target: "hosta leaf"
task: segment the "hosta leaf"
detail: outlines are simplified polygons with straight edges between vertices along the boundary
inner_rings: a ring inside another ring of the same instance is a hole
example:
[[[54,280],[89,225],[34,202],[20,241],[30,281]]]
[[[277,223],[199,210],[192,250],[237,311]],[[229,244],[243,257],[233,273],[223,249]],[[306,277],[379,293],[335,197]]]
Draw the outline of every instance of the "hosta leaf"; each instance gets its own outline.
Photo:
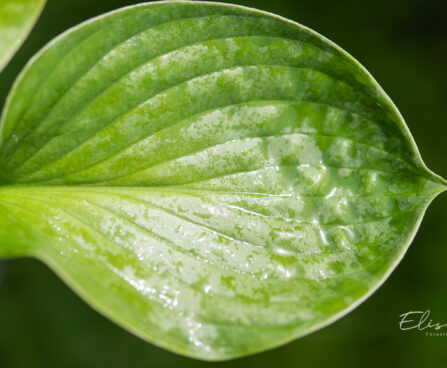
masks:
[[[37,19],[45,3],[45,0],[0,0],[0,73],[17,50],[24,41]]]
[[[202,359],[228,359],[273,347],[315,330],[346,314],[375,290],[398,263],[415,234],[426,207],[435,196],[446,189],[446,182],[426,169],[404,121],[388,97],[363,67],[337,46],[303,26],[261,11],[212,3],[163,2],[125,8],[80,25],[50,43],[25,69],[13,87],[3,114],[1,135],[0,256],[36,256],[55,270],[88,304],[140,337],[171,350]]]

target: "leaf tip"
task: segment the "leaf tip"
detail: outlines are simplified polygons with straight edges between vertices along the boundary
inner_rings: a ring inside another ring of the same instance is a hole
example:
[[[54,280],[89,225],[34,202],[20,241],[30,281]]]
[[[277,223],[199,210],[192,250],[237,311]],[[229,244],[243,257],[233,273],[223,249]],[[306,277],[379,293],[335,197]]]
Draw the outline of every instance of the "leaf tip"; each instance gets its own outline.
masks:
[[[446,191],[447,191],[447,180],[446,180],[440,176],[436,175],[435,180],[436,178],[435,183],[436,184],[438,191],[438,195]]]

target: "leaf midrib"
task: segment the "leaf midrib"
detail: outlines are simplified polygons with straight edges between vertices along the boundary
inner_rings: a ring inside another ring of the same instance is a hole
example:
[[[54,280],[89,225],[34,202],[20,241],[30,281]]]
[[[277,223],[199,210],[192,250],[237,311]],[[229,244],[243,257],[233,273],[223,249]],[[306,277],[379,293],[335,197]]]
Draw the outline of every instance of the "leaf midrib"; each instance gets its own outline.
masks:
[[[4,192],[20,190],[41,192],[43,190],[65,192],[72,192],[74,191],[107,194],[107,191],[117,192],[121,190],[142,192],[147,191],[166,193],[166,192],[187,194],[189,192],[242,195],[259,197],[295,198],[324,199],[327,195],[305,195],[298,193],[270,193],[243,191],[220,190],[197,188],[189,188],[176,185],[159,185],[142,186],[140,185],[104,185],[100,186],[88,184],[70,185],[62,185],[58,184],[54,185],[12,184],[0,184],[0,195]],[[337,196],[331,196],[331,198],[389,198],[412,197],[410,196],[425,194],[429,196],[442,193],[447,190],[447,180],[440,177],[436,177],[428,180],[431,184],[428,189],[424,189],[417,191],[401,192],[387,195],[381,194],[359,194],[348,196],[343,195]],[[419,176],[418,178],[427,180],[426,176]]]

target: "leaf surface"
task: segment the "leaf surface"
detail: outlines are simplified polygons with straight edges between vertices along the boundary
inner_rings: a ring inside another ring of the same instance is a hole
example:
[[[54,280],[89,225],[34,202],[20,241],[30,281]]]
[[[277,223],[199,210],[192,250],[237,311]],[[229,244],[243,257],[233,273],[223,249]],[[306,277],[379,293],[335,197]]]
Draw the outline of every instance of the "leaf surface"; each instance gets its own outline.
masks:
[[[52,41],[25,69],[13,87],[2,117],[0,159],[0,256],[35,256],[48,264],[90,305],[138,336],[173,351],[193,357],[210,360],[230,359],[270,348],[309,333],[341,317],[370,295],[390,274],[407,249],[431,200],[446,188],[446,182],[427,169],[399,112],[366,70],[348,54],[318,34],[298,24],[267,13],[241,7],[201,2],[165,2],[129,7],[86,22]]]
[[[28,35],[40,14],[45,4],[45,0],[0,0],[0,72],[4,68]]]

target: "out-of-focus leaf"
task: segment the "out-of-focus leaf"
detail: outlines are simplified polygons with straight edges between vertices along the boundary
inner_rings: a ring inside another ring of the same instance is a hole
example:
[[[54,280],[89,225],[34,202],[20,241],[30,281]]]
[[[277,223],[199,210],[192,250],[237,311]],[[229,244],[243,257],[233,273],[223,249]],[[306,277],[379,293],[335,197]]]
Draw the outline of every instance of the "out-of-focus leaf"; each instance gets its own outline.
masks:
[[[45,0],[0,0],[0,72],[4,68],[28,35],[40,14],[45,4]]]

